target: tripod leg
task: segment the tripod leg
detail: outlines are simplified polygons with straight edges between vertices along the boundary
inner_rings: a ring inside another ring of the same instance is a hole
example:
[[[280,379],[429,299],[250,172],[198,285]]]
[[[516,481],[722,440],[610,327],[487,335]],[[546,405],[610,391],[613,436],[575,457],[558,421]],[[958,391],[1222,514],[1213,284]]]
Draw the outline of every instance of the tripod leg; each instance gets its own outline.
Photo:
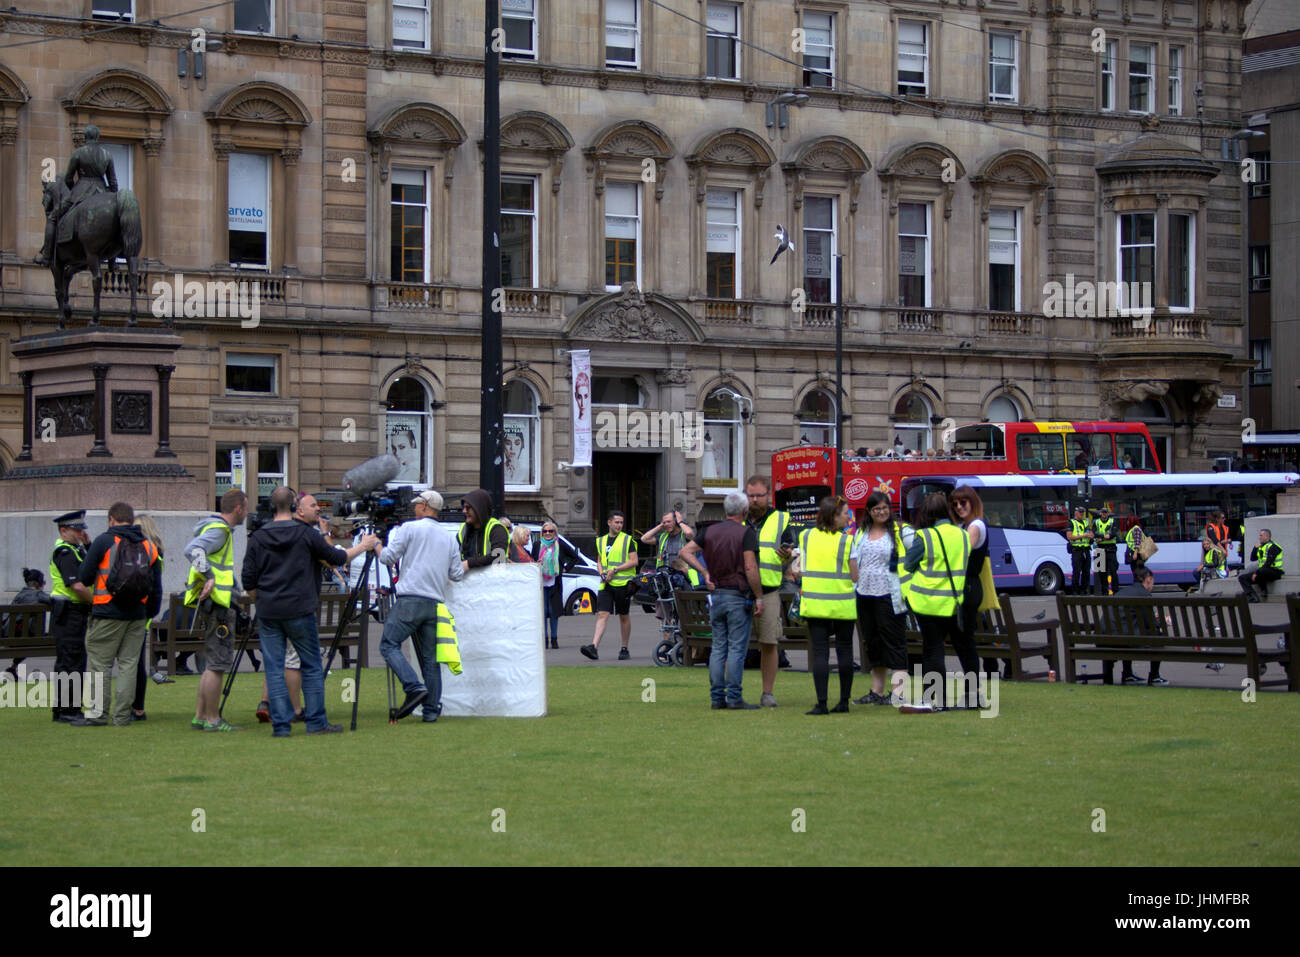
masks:
[[[222,717],[224,706],[232,689],[238,667],[247,647],[248,642],[252,632],[252,622],[242,637],[230,670],[227,674],[223,689],[222,697],[218,711],[218,718]]]

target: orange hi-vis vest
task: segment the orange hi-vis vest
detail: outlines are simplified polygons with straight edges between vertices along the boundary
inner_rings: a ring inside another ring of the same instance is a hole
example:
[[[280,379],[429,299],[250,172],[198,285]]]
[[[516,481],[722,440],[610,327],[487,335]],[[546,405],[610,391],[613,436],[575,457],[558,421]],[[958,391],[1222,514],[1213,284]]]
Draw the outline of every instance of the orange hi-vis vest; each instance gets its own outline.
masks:
[[[121,536],[114,536],[114,544],[105,553],[98,568],[93,599],[93,604],[97,606],[109,603],[114,599],[107,589],[107,580],[111,566],[121,540]],[[150,559],[151,565],[159,559],[156,546],[146,537],[143,541]],[[147,595],[141,599],[141,604],[146,604],[148,599]]]

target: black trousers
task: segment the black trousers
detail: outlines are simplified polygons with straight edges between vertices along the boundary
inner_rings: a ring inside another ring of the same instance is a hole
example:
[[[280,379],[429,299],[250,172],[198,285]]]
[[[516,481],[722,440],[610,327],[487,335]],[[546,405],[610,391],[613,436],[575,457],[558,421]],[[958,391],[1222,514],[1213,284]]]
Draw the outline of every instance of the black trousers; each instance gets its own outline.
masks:
[[[56,601],[51,612],[51,634],[55,640],[56,651],[55,674],[84,674],[87,662],[85,644],[85,636],[91,606],[87,603],[67,601]],[[67,713],[76,714],[81,712],[81,701],[56,701],[52,703],[55,716]]]
[[[830,639],[834,635],[839,678],[840,702],[846,702],[850,699],[853,680],[853,638],[855,621],[851,619],[834,619],[808,618],[811,653],[811,665],[817,701],[823,704],[827,702],[829,675],[829,661]]]
[[[1078,548],[1070,547],[1072,568],[1071,593],[1077,595],[1087,594],[1090,588],[1091,578],[1091,550],[1087,548]]]
[[[948,707],[944,641],[951,643],[957,655],[965,676],[964,704],[969,707],[978,707],[978,680],[979,662],[974,639],[964,632],[959,611],[951,616],[933,616],[917,614],[916,618],[922,635],[922,659],[923,665],[922,694],[933,694],[933,682],[937,680],[940,688],[939,699],[931,703]]]
[[[1237,577],[1244,593],[1249,596],[1263,592],[1262,586],[1282,578],[1284,573],[1276,568],[1260,568],[1255,571],[1241,574]]]

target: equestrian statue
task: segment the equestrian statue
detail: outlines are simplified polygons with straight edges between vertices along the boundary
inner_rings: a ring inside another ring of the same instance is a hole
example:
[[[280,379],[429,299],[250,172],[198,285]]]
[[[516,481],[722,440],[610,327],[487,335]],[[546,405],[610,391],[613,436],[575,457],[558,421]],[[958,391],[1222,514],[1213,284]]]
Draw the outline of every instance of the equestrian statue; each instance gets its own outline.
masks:
[[[95,305],[89,325],[98,325],[102,284],[101,264],[105,263],[111,272],[118,257],[126,259],[131,302],[127,326],[135,326],[139,255],[142,244],[141,215],[138,201],[130,189],[119,190],[111,154],[99,143],[99,129],[93,125],[85,127],[85,143],[73,152],[64,177],[44,184],[42,201],[46,214],[44,245],[35,263],[49,266],[53,277],[58,310],[58,329],[63,330],[71,316],[69,289],[71,278],[82,269],[91,271]]]

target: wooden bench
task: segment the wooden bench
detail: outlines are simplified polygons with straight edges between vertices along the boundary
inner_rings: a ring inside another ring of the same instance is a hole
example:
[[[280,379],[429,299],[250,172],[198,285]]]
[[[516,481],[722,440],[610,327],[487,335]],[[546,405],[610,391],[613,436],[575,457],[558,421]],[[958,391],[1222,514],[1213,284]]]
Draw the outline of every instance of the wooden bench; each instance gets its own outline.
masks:
[[[977,628],[973,635],[979,659],[1007,659],[1011,666],[1012,680],[1029,680],[1048,677],[1050,670],[1058,670],[1057,632],[1059,627],[1058,619],[1047,619],[1018,622],[1012,609],[1010,597],[1004,593],[999,595],[999,608],[980,613]],[[922,639],[914,618],[909,612],[907,635],[909,660],[914,657],[919,660],[922,652]],[[1044,665],[1041,670],[1027,670],[1024,659],[1044,658]],[[1043,643],[1025,643],[1023,635],[1044,632]],[[867,660],[864,640],[862,646],[863,661]]]
[[[684,591],[674,592],[684,648],[683,664],[690,665],[703,661],[707,661],[712,644],[712,631],[708,603],[709,591]],[[777,647],[782,650],[809,650],[807,625],[792,625],[787,615],[794,596],[781,594],[783,636]],[[753,649],[760,645],[752,629],[748,648]]]
[[[51,604],[38,603],[20,605],[8,604],[0,605],[0,660],[35,657],[54,657],[56,653],[55,640],[48,632],[49,613],[52,609]]]
[[[1076,663],[1080,658],[1108,663],[1125,660],[1197,662],[1242,664],[1257,688],[1285,685],[1288,691],[1300,691],[1291,662],[1291,651],[1265,647],[1265,637],[1289,634],[1292,625],[1258,626],[1252,621],[1246,596],[1162,595],[1137,598],[1105,596],[1056,596],[1064,641],[1063,679],[1074,683]],[[1283,676],[1262,681],[1263,665],[1275,662],[1283,666]]]

